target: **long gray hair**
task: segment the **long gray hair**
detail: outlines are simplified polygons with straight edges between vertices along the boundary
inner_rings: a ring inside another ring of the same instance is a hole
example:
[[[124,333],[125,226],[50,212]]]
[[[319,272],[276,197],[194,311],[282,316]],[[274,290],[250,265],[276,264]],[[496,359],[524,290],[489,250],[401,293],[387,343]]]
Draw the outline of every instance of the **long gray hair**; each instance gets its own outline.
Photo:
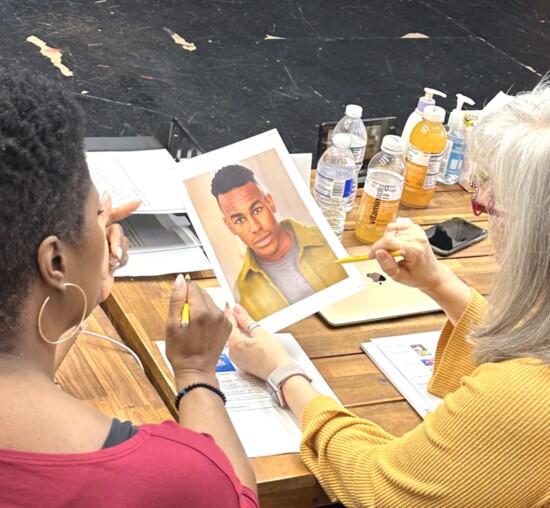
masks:
[[[532,92],[518,95],[502,108],[486,114],[473,129],[469,140],[468,153],[471,160],[486,168],[496,207],[502,214],[491,218],[491,226],[497,229],[498,252],[501,265],[489,302],[489,310],[485,325],[474,332],[471,337],[475,345],[474,356],[477,363],[496,362],[522,357],[539,358],[545,365],[550,363],[550,75],[545,78]]]

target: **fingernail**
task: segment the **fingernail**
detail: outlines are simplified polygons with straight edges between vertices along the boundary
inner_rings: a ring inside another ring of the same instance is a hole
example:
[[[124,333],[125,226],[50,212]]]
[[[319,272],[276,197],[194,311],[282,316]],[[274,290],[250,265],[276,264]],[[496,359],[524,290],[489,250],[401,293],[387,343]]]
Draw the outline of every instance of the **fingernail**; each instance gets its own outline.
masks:
[[[123,250],[122,246],[118,246],[116,251],[118,260],[119,259],[120,261],[123,255]]]
[[[244,308],[239,304],[236,304],[234,308],[234,311],[239,314],[242,314],[244,312]]]
[[[182,274],[179,274],[176,279],[174,284],[174,288],[179,288],[183,286],[184,278]]]
[[[101,202],[104,203],[110,198],[110,195],[108,191],[104,191],[100,199]]]

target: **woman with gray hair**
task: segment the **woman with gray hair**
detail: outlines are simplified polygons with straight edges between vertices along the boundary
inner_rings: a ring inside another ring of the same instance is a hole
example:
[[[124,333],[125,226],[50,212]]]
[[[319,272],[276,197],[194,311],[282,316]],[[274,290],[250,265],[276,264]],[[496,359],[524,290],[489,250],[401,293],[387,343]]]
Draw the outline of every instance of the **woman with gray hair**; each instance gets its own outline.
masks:
[[[320,395],[303,375],[280,376],[281,371],[299,373],[289,365],[293,362],[276,338],[259,327],[251,328],[250,338],[239,331],[249,328],[251,321],[245,310],[237,306],[234,311],[237,327],[230,338],[230,357],[242,368],[262,378],[283,379],[278,387],[285,402],[300,420],[303,433],[301,456],[333,501],[338,499],[347,506],[541,507],[550,505],[550,229],[547,218],[550,207],[550,81],[543,82],[531,93],[520,94],[501,109],[486,114],[470,134],[469,157],[485,169],[488,177],[471,199],[475,215],[486,212],[500,270],[488,303],[477,291],[466,286],[450,269],[436,259],[420,226],[390,223],[383,238],[372,246],[371,257],[376,258],[384,271],[398,282],[421,289],[439,303],[449,319],[441,332],[429,391],[446,399],[416,428],[398,439],[368,420],[358,418],[331,399]],[[397,262],[387,251],[400,250],[403,258]]]

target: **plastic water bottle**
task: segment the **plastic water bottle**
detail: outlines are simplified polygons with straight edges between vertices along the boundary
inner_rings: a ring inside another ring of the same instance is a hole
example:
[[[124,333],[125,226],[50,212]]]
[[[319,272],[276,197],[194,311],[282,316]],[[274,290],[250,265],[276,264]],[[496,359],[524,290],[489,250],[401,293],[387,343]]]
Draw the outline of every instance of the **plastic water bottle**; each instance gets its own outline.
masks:
[[[367,131],[361,118],[363,110],[361,106],[351,104],[346,106],[345,115],[337,124],[333,132],[333,140],[336,135],[342,133],[348,134],[351,138],[350,150],[353,154],[355,162],[355,169],[353,185],[346,206],[346,211],[350,211],[353,206],[357,192],[358,174],[363,165],[367,140]]]
[[[355,234],[358,239],[366,243],[373,243],[382,237],[388,223],[395,221],[404,185],[406,173],[406,165],[404,155],[406,144],[399,136],[388,135],[383,138],[380,152],[373,157],[369,164],[356,224]]]
[[[313,192],[315,200],[338,238],[342,239],[346,213],[346,204],[351,193],[356,165],[353,155],[350,149],[351,137],[347,134],[341,133],[333,136],[331,145],[323,154],[319,160],[317,168]]]

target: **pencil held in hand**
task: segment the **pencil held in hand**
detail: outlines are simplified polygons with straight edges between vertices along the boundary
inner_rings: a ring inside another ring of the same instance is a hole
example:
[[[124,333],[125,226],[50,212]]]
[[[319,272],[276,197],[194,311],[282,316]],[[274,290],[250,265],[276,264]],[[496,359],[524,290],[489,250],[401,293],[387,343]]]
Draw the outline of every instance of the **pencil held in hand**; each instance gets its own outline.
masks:
[[[189,323],[189,305],[187,301],[186,301],[183,307],[182,312],[181,321],[184,326],[187,326]],[[185,274],[185,279],[187,283],[191,281],[189,274]]]
[[[344,258],[339,259],[334,261],[336,263],[342,264],[349,263],[354,263],[369,260],[369,255],[361,255],[359,256],[352,256]],[[388,251],[391,256],[396,257],[402,256],[401,250],[397,250],[393,251]]]

